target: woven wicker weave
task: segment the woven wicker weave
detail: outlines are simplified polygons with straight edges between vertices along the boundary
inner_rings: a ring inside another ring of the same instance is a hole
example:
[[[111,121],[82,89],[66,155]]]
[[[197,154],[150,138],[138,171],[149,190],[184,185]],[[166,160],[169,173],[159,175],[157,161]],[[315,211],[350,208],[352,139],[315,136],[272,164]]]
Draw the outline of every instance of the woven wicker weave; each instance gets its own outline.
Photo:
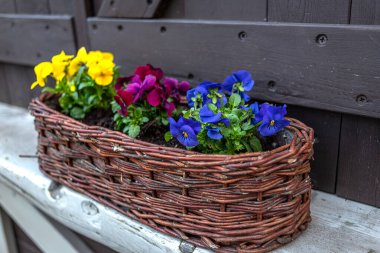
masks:
[[[46,98],[42,97],[32,101],[29,108],[35,117],[35,125],[39,135],[38,149],[40,169],[50,178],[119,211],[124,214],[164,233],[181,238],[197,245],[210,248],[220,252],[267,252],[291,241],[305,229],[310,219],[310,198],[311,184],[309,176],[310,168],[310,159],[313,153],[312,145],[314,137],[313,130],[297,120],[289,118],[291,124],[287,129],[294,134],[290,143],[268,152],[245,153],[236,155],[207,155],[185,150],[157,145],[130,138],[122,133],[95,126],[88,126],[50,108],[42,102]]]

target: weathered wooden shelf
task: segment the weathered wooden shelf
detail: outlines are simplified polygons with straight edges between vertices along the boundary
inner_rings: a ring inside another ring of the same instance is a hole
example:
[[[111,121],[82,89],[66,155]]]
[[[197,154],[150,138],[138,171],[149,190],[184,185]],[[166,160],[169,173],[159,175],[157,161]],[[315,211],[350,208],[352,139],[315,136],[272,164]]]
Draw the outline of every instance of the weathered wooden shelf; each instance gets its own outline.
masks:
[[[157,232],[148,227],[126,217],[117,212],[65,187],[56,187],[52,181],[43,175],[38,168],[37,159],[33,157],[36,151],[37,139],[33,124],[33,119],[25,110],[0,103],[0,205],[13,218],[23,215],[22,211],[12,212],[12,207],[17,207],[17,203],[26,202],[30,203],[46,214],[75,231],[121,252],[187,252],[204,253],[210,251],[196,247],[193,251],[183,250],[186,246],[192,250],[190,246],[178,239]],[[312,202],[312,221],[308,229],[295,241],[275,251],[279,253],[328,252],[380,252],[380,209],[351,201],[318,191],[314,191]],[[65,251],[69,252],[85,252],[83,251]],[[46,246],[46,253],[50,247]],[[36,231],[41,232],[37,226]],[[38,237],[32,239],[38,240]]]

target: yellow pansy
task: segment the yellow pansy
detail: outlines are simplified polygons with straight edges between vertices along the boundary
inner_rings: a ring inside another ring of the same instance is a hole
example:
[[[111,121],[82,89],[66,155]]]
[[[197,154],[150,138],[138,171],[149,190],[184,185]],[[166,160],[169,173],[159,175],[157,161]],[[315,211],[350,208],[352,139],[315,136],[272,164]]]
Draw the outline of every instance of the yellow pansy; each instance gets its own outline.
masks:
[[[66,66],[68,66],[70,62],[70,61],[73,57],[73,55],[66,55],[64,51],[60,51],[62,52],[58,55],[55,55],[52,59],[53,72],[53,76],[57,81],[61,81],[64,77],[65,76],[65,72]]]
[[[53,70],[52,63],[50,62],[42,62],[35,66],[34,70],[36,77],[36,81],[31,85],[30,89],[33,89],[38,85],[42,87],[46,86],[45,85],[45,79],[51,74]]]
[[[77,72],[82,64],[86,64],[87,62],[88,55],[86,49],[83,47],[81,47],[78,51],[77,56],[71,61],[69,66],[68,71],[69,76],[74,76]]]
[[[69,88],[71,92],[75,92],[76,90],[76,86],[74,84],[70,84]]]
[[[95,65],[104,60],[112,62],[114,58],[112,53],[107,52],[95,51],[90,51],[88,55],[88,60],[87,64],[89,67]]]
[[[100,85],[105,86],[111,84],[113,77],[115,64],[112,61],[108,60],[103,60],[99,62],[97,63],[99,64],[94,64],[89,67],[88,73],[90,77],[94,79],[97,84]]]

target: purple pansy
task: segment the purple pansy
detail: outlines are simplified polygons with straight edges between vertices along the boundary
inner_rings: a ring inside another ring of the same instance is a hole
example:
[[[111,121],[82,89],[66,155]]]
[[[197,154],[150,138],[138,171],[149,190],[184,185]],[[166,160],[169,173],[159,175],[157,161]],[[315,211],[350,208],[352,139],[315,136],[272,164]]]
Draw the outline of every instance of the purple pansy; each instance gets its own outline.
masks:
[[[159,68],[154,68],[152,65],[148,64],[143,66],[138,66],[135,71],[134,74],[140,77],[141,80],[144,80],[146,76],[151,75],[155,76],[156,77],[156,81],[159,82],[163,77],[163,71]]]
[[[115,90],[118,90],[123,88],[129,84],[130,83],[141,82],[141,80],[139,76],[134,74],[134,75],[129,76],[125,77],[121,77],[117,78],[117,80],[115,84]]]
[[[187,147],[193,147],[198,145],[199,143],[197,137],[197,135],[201,129],[201,124],[198,122],[191,119],[186,119],[182,117],[176,122],[173,118],[169,118],[170,126],[170,132],[173,137],[177,138],[178,141],[182,144]]]
[[[276,106],[267,104],[263,104],[260,109],[260,117],[262,117],[262,122],[260,126],[258,128],[259,131],[262,136],[271,136],[275,134],[291,123],[283,117],[287,114],[286,109],[286,105],[280,106]]]
[[[128,84],[125,90],[129,93],[134,97],[133,102],[134,103],[138,100],[139,100],[145,91],[149,91],[154,85],[156,82],[156,77],[152,75],[147,75],[143,81],[140,80],[140,79],[133,83]]]
[[[128,107],[132,104],[133,100],[133,98],[132,94],[131,94],[125,90],[120,90],[122,89],[118,90],[117,91],[117,96],[114,97],[115,101],[119,104],[120,108],[121,109],[117,112],[120,114],[124,116],[127,116],[128,114],[128,110],[127,112]]]
[[[183,81],[179,83],[177,79],[173,78],[166,78],[164,79],[165,95],[166,97],[170,97],[174,99],[177,103],[178,102],[180,101],[182,96],[185,96],[190,87],[190,85],[188,82],[184,81]]]

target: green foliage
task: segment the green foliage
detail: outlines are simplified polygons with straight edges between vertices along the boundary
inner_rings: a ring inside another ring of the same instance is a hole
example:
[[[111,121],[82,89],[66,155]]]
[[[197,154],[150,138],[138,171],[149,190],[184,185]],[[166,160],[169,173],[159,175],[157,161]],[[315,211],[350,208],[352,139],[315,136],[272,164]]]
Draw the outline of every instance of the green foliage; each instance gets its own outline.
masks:
[[[98,85],[87,73],[87,67],[83,65],[79,69],[74,78],[69,82],[65,76],[61,81],[59,81],[54,88],[48,87],[43,88],[43,92],[49,92],[55,94],[60,94],[59,103],[63,113],[67,114],[76,119],[83,119],[88,112],[95,108],[108,109],[115,95],[115,91],[112,84],[105,86]],[[114,81],[118,75],[117,71],[114,72]]]

